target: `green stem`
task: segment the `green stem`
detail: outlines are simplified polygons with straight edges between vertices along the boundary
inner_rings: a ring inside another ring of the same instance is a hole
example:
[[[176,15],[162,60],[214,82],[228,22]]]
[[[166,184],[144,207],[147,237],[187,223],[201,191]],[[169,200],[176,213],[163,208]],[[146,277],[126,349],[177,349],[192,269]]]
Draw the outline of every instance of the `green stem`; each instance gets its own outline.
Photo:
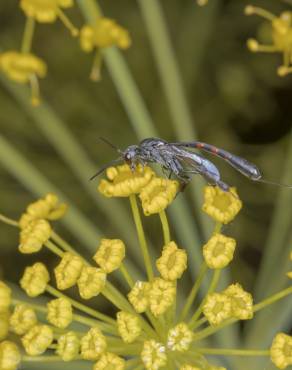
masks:
[[[269,356],[271,351],[267,350],[255,350],[235,349],[231,349],[211,348],[196,348],[195,352],[198,352],[202,354],[216,355],[237,356]]]
[[[134,281],[126,268],[126,267],[123,262],[120,267],[120,270],[124,278],[128,284],[131,289],[134,285]]]
[[[48,293],[58,298],[65,298],[69,300],[73,307],[87,314],[100,320],[108,323],[114,326],[116,325],[116,321],[106,315],[103,314],[71,298],[60,292],[56,289],[49,285],[47,285],[46,289]]]
[[[202,283],[207,271],[207,266],[205,262],[204,261],[201,265],[198,276],[190,292],[186,302],[182,310],[178,320],[181,321],[185,320],[185,319],[188,315],[190,309],[198,293]]]
[[[1,214],[0,215],[0,221],[7,224],[12,226],[19,227],[19,226],[18,222],[5,216]]]
[[[34,34],[35,22],[34,18],[30,17],[27,17],[24,31],[24,34],[21,47],[21,52],[24,53],[29,53],[31,50],[33,35]]]
[[[130,198],[130,202],[134,220],[136,226],[139,242],[143,257],[146,269],[147,274],[149,281],[153,280],[154,275],[153,272],[151,261],[149,253],[145,235],[137,203],[136,197],[133,193],[129,198]]]
[[[189,323],[189,326],[192,330],[196,324],[197,319],[199,318],[203,310],[204,305],[206,301],[208,295],[212,293],[216,288],[220,277],[221,271],[221,269],[216,269],[213,274],[213,276],[209,287],[207,293],[192,317]]]
[[[47,362],[45,363],[52,362],[63,362],[62,358],[59,356],[27,356],[25,355],[21,357],[21,361],[24,362]],[[77,357],[74,361],[82,359],[81,358],[80,356],[78,359]]]
[[[215,227],[213,233],[215,234],[216,233],[220,233],[222,228],[223,224],[219,222],[216,222]]]
[[[168,222],[166,214],[164,210],[160,212],[159,215],[161,221],[164,238],[164,245],[168,244],[169,243],[171,239],[170,235],[170,231]]]
[[[52,242],[48,240],[45,244],[46,247],[52,252],[61,258],[64,256],[64,252],[53,243]]]
[[[255,305],[254,304],[253,311],[256,312],[277,301],[283,298],[292,293],[292,286],[291,286],[267,298]]]

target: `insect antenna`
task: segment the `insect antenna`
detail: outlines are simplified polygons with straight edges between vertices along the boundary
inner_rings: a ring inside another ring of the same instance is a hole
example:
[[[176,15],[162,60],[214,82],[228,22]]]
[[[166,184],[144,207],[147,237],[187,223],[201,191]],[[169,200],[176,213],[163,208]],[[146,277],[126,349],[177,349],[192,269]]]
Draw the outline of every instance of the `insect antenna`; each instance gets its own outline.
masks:
[[[259,182],[260,182],[271,185],[279,186],[281,187],[292,188],[292,185],[279,183],[263,179],[258,179],[254,181]]]
[[[114,149],[118,152],[118,153],[123,154],[123,151],[122,151],[116,146],[112,143],[103,137],[99,137],[99,139]]]
[[[109,167],[120,162],[123,158],[121,157],[118,158],[108,163],[100,168],[90,179],[90,181],[97,177],[98,176]]]

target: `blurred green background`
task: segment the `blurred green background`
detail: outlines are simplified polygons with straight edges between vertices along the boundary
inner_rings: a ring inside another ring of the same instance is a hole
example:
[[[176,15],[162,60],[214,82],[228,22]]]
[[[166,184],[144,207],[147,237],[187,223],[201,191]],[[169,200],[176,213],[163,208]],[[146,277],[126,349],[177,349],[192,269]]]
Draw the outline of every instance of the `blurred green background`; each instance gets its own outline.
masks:
[[[292,124],[292,75],[281,79],[275,72],[282,61],[281,54],[251,54],[246,47],[246,39],[254,36],[268,44],[270,37],[270,25],[256,16],[248,17],[244,15],[245,0],[210,0],[207,6],[199,7],[194,0],[160,0],[180,76],[179,83],[184,89],[183,108],[177,112],[188,112],[191,116],[191,130],[186,128],[184,115],[174,123],[173,114],[161,78],[146,24],[160,43],[164,43],[154,17],[144,24],[147,11],[140,5],[148,0],[132,1],[105,0],[98,2],[104,14],[128,29],[132,38],[132,46],[117,57],[115,50],[105,54],[101,81],[95,83],[88,78],[93,57],[82,52],[77,39],[73,38],[59,21],[51,25],[37,25],[33,45],[33,52],[48,63],[48,77],[41,81],[42,107],[35,109],[30,106],[28,89],[10,82],[2,75],[0,81],[0,132],[2,138],[0,142],[0,212],[16,220],[29,203],[48,189],[57,188],[74,206],[74,215],[70,211],[64,225],[57,223],[55,228],[87,256],[92,255],[101,236],[125,238],[131,245],[127,256],[137,260],[137,245],[127,200],[105,200],[96,192],[97,182],[88,182],[90,177],[99,166],[116,157],[116,153],[97,139],[104,136],[122,149],[139,141],[142,132],[149,132],[141,111],[134,102],[140,122],[124,104],[133,97],[124,95],[128,80],[117,82],[116,72],[121,75],[124,63],[137,86],[158,135],[168,141],[191,140],[190,132],[194,132],[201,141],[210,143],[239,155],[258,165],[267,179],[292,183],[292,140],[290,132]],[[239,241],[236,256],[231,268],[231,280],[241,282],[246,289],[262,297],[285,285],[284,273],[289,270],[288,254],[292,235],[291,190],[251,182],[220,160],[212,158],[219,167],[224,181],[237,187],[244,206],[239,216],[223,230]],[[175,209],[176,215],[171,214],[171,224],[180,219],[186,220],[189,236],[176,225],[172,235],[190,251],[193,234],[203,243],[207,239],[208,221],[198,210],[202,204],[201,179],[194,177],[192,184],[184,193],[177,196],[185,203]],[[25,265],[41,258],[20,255],[17,250],[18,236],[15,229],[0,223],[0,276],[10,281],[17,282]],[[16,1],[0,1],[0,51],[20,48],[25,18]],[[154,247],[153,256],[158,255],[162,244],[159,220],[152,216],[144,221]],[[292,7],[288,2],[273,0],[252,2],[277,14]],[[81,1],[66,13],[78,27],[84,25],[84,15]],[[269,345],[277,324],[255,341],[260,348]],[[292,321],[286,304],[286,316],[281,312],[279,326],[289,332]],[[173,76],[169,74],[168,82],[174,93],[178,93]],[[44,251],[42,258],[53,264],[56,260]],[[196,262],[187,280],[188,285],[196,272]],[[168,60],[162,67],[167,72],[172,70]],[[197,193],[197,204],[194,203],[193,193]],[[256,281],[259,274],[263,277],[260,283]],[[37,170],[43,178],[35,178]],[[42,182],[45,178],[52,186]],[[250,345],[254,345],[251,334]]]

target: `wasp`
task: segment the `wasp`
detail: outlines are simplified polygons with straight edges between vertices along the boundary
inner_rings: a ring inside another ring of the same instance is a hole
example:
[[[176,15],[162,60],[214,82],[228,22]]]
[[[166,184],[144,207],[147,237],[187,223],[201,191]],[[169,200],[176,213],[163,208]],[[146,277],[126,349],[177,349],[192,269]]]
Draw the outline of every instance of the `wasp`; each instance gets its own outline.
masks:
[[[262,175],[258,167],[245,159],[213,145],[198,141],[188,142],[176,142],[170,143],[162,139],[153,137],[144,139],[137,145],[130,145],[123,151],[118,148],[104,138],[99,138],[115,149],[120,155],[118,158],[108,163],[99,169],[99,171],[92,176],[91,180],[99,175],[110,166],[117,164],[123,161],[127,163],[133,172],[138,164],[145,166],[146,164],[153,163],[159,164],[165,172],[167,172],[169,179],[173,176],[180,181],[183,190],[187,184],[191,181],[193,175],[200,175],[211,185],[217,186],[225,192],[230,191],[230,186],[221,180],[221,176],[219,170],[211,161],[200,154],[193,152],[194,149],[207,152],[220,158],[225,161],[239,172],[251,180],[276,185],[288,187],[292,188],[292,185],[279,184],[262,179]]]

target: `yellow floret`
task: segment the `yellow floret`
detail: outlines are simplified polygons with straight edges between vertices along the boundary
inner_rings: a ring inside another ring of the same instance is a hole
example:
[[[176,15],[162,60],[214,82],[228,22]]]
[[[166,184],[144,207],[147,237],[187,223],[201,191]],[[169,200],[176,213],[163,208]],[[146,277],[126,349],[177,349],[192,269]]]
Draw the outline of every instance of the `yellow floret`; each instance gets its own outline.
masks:
[[[48,193],[45,197],[40,199],[35,202],[31,203],[27,208],[25,213],[21,217],[19,223],[21,229],[25,228],[32,220],[40,219],[55,220],[59,219],[64,216],[67,210],[67,205],[64,203],[59,203],[59,199],[56,195],[52,193]]]
[[[178,181],[171,180],[159,177],[155,177],[140,191],[139,198],[141,199],[143,211],[146,216],[153,214],[159,213],[167,208],[172,202],[175,198],[179,189],[179,185]]]
[[[273,340],[272,345],[270,349],[270,353],[271,361],[275,364],[277,368],[282,369],[284,369],[290,365],[292,365],[292,337],[283,333],[278,333]]]
[[[43,293],[44,292],[49,281],[50,280],[49,273],[45,265],[39,262],[31,266],[26,268],[24,272],[24,274],[20,282],[21,287],[23,288],[30,297],[35,297]]]
[[[60,298],[52,300],[47,304],[47,318],[48,322],[57,327],[63,329],[67,327],[72,321],[73,317],[72,308],[71,304],[69,300],[65,298]]]
[[[83,359],[90,360],[97,360],[101,355],[101,354],[105,352],[107,346],[106,339],[100,330],[96,327],[92,328],[91,328],[87,334],[81,338],[81,355]]]
[[[205,212],[216,221],[221,223],[226,224],[233,220],[238,213],[242,207],[242,203],[238,197],[235,188],[231,188],[229,192],[223,192],[220,188],[212,186],[206,186],[204,189],[204,203],[202,209]]]
[[[125,257],[125,246],[122,240],[118,239],[102,239],[99,247],[96,253],[93,258],[96,262],[106,273],[110,273],[115,270],[119,268],[122,262]]]
[[[123,311],[121,311],[117,313],[117,324],[119,333],[125,343],[130,343],[134,342],[136,338],[140,335],[142,329],[141,326],[140,322],[139,317],[130,313]]]
[[[138,194],[142,189],[151,179],[154,175],[154,173],[150,167],[143,167],[139,165],[133,173],[127,164],[126,164],[119,166],[115,167],[111,167],[107,169],[106,173],[109,180],[102,179],[99,184],[98,189],[100,193],[107,197],[127,197],[133,194]]]
[[[156,261],[156,265],[158,270],[163,278],[163,279],[172,281],[180,278],[187,267],[187,256],[186,251],[182,249],[178,249],[178,248],[175,242],[172,241],[163,247],[162,256]]]
[[[81,274],[77,282],[77,283],[79,290],[80,296],[84,299],[89,299],[93,297],[98,295],[103,289],[106,283],[106,274],[102,269],[89,266],[84,266],[82,270]]]
[[[232,317],[231,300],[231,298],[224,294],[218,293],[212,293],[207,296],[207,297],[206,301],[203,307],[203,312],[206,317],[211,325],[218,325],[225,320],[231,317]]]
[[[223,293],[227,295],[227,296],[231,298],[231,302],[232,316],[237,318],[241,320],[245,320],[252,319],[253,317],[253,299],[251,294],[243,290],[243,289],[240,284],[236,283],[238,284],[233,284],[228,287]]]
[[[131,40],[128,31],[119,25],[113,20],[105,17],[101,17],[97,19],[94,25],[86,25],[81,29],[80,36],[80,41],[82,50],[86,52],[91,52],[95,48],[104,48],[112,46],[116,46],[122,49],[126,49],[131,45]]]
[[[61,261],[54,271],[57,285],[58,289],[63,290],[67,289],[71,287],[76,284],[78,279],[80,276],[84,264],[81,258],[73,253],[67,252],[63,256]]]
[[[76,333],[71,331],[65,334],[61,335],[58,339],[57,348],[56,353],[61,357],[63,361],[71,361],[77,358],[77,357],[79,353],[80,342],[78,337]]]
[[[209,268],[214,269],[221,269],[227,266],[232,260],[235,249],[236,243],[235,239],[226,236],[222,234],[217,233],[211,237],[209,241],[203,246],[203,255],[206,263]]]
[[[141,358],[146,370],[156,370],[166,365],[167,361],[166,349],[164,345],[154,340],[149,340],[144,342],[143,348],[141,354]]]
[[[188,328],[187,324],[183,323],[178,323],[175,327],[170,329],[168,333],[167,340],[167,347],[172,351],[176,351],[183,352],[188,350],[193,340],[193,332]]]
[[[45,352],[51,344],[53,341],[53,332],[51,328],[49,326],[45,325],[36,325],[25,334],[22,338],[22,343],[25,350],[28,355],[35,356],[39,355]]]
[[[16,305],[12,314],[10,318],[10,326],[13,332],[14,332],[19,335],[23,335],[24,334],[34,326],[37,324],[37,318],[36,314],[34,310],[28,306],[24,304],[19,304],[17,305]]]
[[[94,364],[93,370],[124,370],[125,368],[125,360],[122,358],[113,353],[107,352],[103,353],[100,358],[95,365]]]
[[[176,294],[176,288],[174,282],[165,280],[160,278],[155,278],[151,284],[149,295],[149,301],[150,309],[154,316],[156,317],[162,314],[173,304]]]
[[[132,289],[128,294],[128,298],[130,302],[133,306],[136,312],[141,313],[146,311],[149,305],[149,296],[150,288],[151,286],[149,282],[137,281]]]
[[[27,254],[34,253],[40,251],[42,247],[49,239],[52,231],[49,223],[44,219],[38,219],[30,222],[26,227],[21,230],[20,234],[20,238],[19,251],[22,253]]]
[[[21,355],[19,350],[16,344],[10,341],[4,341],[0,343],[0,369],[3,370],[16,370],[18,367],[21,361]]]

